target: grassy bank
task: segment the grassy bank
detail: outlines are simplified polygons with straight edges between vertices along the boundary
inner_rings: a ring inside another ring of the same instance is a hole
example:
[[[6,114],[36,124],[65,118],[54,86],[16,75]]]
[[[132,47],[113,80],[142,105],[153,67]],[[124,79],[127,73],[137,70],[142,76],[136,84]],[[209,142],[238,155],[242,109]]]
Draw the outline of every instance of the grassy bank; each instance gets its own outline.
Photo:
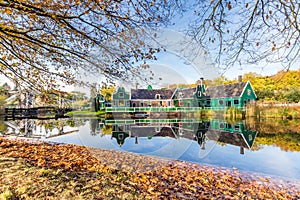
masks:
[[[271,102],[269,103],[263,103],[265,104],[259,103],[255,104],[247,107],[247,111],[246,113],[248,117],[263,118],[271,118],[290,119],[300,119],[300,105],[297,104],[293,105],[276,104]]]
[[[268,179],[252,174],[243,173],[236,170],[207,166],[201,166],[184,162],[165,160],[147,156],[90,148],[79,146],[31,142],[20,140],[11,140],[1,137],[0,142],[0,167],[1,181],[6,183],[0,185],[0,194],[3,199],[300,199],[299,182],[288,182],[277,179]]]
[[[98,117],[102,115],[105,115],[105,110],[101,110],[96,112],[88,111],[82,111],[78,110],[80,111],[72,111],[65,114],[65,115],[69,116],[73,117],[71,116],[78,117]]]

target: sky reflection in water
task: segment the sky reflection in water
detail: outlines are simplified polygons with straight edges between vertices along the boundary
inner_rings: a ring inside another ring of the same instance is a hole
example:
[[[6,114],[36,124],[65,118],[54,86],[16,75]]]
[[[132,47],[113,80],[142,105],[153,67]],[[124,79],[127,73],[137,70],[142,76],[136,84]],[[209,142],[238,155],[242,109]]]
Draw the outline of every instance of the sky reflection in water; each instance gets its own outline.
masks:
[[[219,166],[231,168],[274,176],[278,176],[300,180],[300,151],[293,149],[285,149],[286,147],[279,147],[274,144],[260,142],[273,137],[278,137],[283,141],[291,140],[293,146],[299,145],[298,136],[299,133],[288,135],[290,139],[280,138],[283,133],[278,133],[271,135],[266,135],[258,133],[243,122],[231,124],[223,120],[200,121],[195,123],[183,123],[179,122],[173,123],[127,124],[120,124],[108,125],[111,129],[112,133],[103,133],[102,129],[105,125],[96,119],[87,120],[77,119],[67,119],[70,121],[75,120],[75,126],[71,127],[65,124],[61,120],[56,121],[44,122],[34,120],[6,122],[7,130],[5,130],[3,135],[15,135],[19,137],[31,137],[40,138],[47,141],[72,144],[76,144],[106,149],[156,156],[171,159],[183,160],[202,164]],[[22,132],[22,128],[26,123],[33,127],[32,131],[28,134]],[[15,128],[19,126],[18,130],[11,127],[12,123]],[[260,127],[268,127],[263,124]],[[59,130],[64,131],[59,134]]]

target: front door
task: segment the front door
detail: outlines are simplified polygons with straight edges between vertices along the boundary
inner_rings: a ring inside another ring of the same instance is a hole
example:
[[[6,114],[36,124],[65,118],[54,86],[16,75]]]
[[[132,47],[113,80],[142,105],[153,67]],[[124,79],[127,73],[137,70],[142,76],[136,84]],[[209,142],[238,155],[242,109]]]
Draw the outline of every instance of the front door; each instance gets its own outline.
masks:
[[[231,101],[226,101],[226,105],[227,107],[231,107]]]

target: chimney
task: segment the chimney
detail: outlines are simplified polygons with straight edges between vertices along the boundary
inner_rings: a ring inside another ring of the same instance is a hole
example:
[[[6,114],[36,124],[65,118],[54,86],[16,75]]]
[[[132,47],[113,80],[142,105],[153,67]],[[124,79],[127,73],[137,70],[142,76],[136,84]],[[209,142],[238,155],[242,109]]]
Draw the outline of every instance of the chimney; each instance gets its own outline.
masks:
[[[140,84],[136,83],[136,90],[138,90],[138,85]]]
[[[239,75],[238,77],[238,81],[239,83],[243,82],[242,79],[242,75]]]
[[[200,79],[200,84],[202,87],[203,83],[204,78],[202,76]]]
[[[240,149],[240,154],[243,155],[244,153],[244,147],[241,146]]]

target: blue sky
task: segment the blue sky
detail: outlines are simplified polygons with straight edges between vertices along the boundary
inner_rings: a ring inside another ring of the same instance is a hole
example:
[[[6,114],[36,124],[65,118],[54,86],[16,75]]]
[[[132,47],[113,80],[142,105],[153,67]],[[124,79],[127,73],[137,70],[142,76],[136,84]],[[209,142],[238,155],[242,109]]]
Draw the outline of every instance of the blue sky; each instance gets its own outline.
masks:
[[[210,60],[209,49],[204,49],[198,45],[195,41],[184,34],[188,27],[189,21],[195,19],[193,10],[186,12],[182,15],[176,15],[173,19],[170,26],[154,30],[157,34],[156,42],[152,44],[162,46],[167,50],[164,52],[157,54],[158,61],[149,61],[150,70],[154,72],[154,80],[140,84],[141,87],[146,87],[149,83],[155,87],[164,87],[168,84],[181,83],[193,83],[201,77],[208,79],[212,79],[224,74],[229,79],[234,79],[238,76],[250,72],[255,72],[262,75],[271,75],[275,74],[280,70],[285,69],[280,63],[276,64],[266,64],[262,62],[256,65],[250,65],[240,66],[236,65],[226,71],[222,71],[214,66],[216,65]],[[93,77],[92,76],[88,78],[90,80],[101,81],[102,79],[98,75]],[[0,85],[8,81],[4,76],[0,75]],[[299,69],[300,63],[299,62],[292,65],[291,70]],[[129,87],[134,87],[135,83],[131,84],[122,82],[120,84],[126,85]],[[143,76],[149,76],[149,71],[143,72]],[[76,87],[67,87],[69,89],[67,90],[80,89]],[[190,4],[194,4],[192,0]],[[207,54],[204,54],[206,50]],[[152,35],[153,32],[149,34]]]

